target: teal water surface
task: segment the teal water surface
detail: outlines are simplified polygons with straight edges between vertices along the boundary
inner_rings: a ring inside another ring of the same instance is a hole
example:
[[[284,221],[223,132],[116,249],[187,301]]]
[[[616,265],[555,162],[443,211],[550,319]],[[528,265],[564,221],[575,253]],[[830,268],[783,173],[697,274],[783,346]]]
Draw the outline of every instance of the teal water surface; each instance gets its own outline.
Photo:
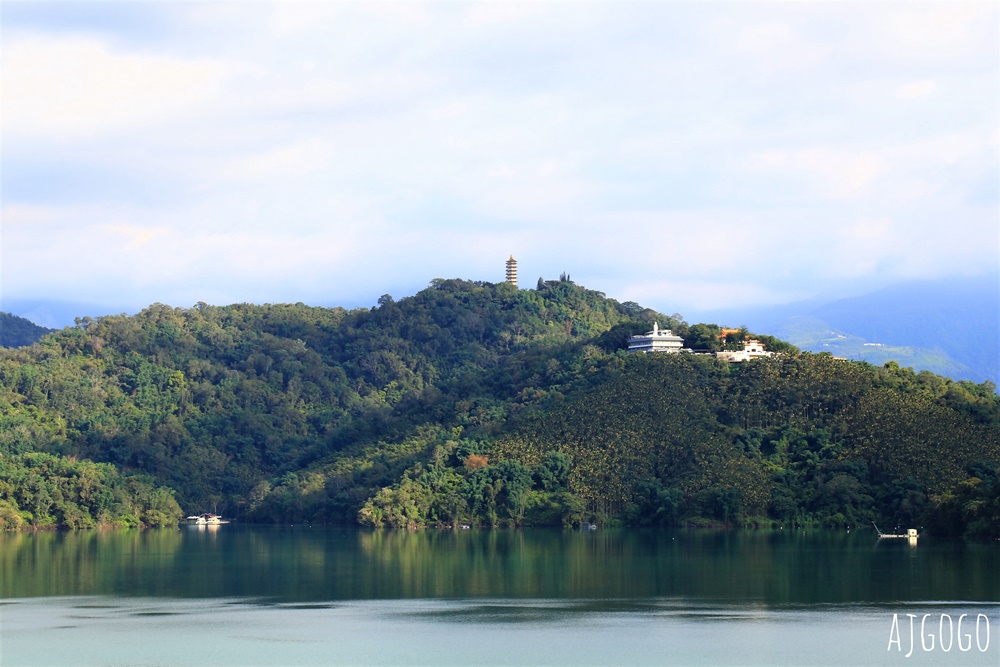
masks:
[[[458,531],[384,532],[318,527],[249,527],[232,525],[211,529],[187,527],[171,530],[1,534],[0,665],[383,665],[430,664],[537,665],[782,664],[1000,664],[1000,547],[922,538],[915,549],[902,540],[877,540],[872,533],[765,531]]]

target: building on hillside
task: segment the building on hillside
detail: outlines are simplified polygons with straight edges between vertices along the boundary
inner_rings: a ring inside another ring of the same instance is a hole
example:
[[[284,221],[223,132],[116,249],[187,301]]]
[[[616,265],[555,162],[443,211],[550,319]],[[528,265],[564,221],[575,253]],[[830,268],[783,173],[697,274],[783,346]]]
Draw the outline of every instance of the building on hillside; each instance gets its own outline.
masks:
[[[659,352],[676,353],[683,350],[683,339],[679,336],[673,334],[671,330],[659,330],[658,323],[654,322],[653,330],[644,334],[630,337],[628,341],[628,352]]]
[[[719,339],[725,345],[727,337],[733,334],[739,334],[741,331],[741,329],[721,328]]]
[[[517,261],[511,255],[506,262],[506,281],[512,284],[516,287],[517,285]]]
[[[732,362],[741,362],[755,358],[771,356],[775,353],[766,350],[763,344],[759,340],[747,338],[744,343],[744,349],[736,351],[722,351],[716,352],[716,357]]]

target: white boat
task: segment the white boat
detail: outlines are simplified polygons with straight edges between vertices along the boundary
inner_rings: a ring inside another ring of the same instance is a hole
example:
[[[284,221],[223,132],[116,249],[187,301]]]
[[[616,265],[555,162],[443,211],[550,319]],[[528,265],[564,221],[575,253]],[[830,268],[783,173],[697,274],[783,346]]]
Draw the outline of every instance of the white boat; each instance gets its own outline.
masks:
[[[185,525],[202,525],[207,526],[227,524],[230,523],[229,520],[225,520],[221,516],[211,513],[206,513],[199,515],[195,515],[189,516],[178,522]]]

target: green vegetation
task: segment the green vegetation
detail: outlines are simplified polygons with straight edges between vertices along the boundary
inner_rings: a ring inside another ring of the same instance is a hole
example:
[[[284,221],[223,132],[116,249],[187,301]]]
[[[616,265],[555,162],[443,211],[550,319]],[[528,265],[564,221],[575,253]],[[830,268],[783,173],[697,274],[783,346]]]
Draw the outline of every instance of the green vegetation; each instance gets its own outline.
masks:
[[[100,461],[174,489],[178,503],[190,512],[213,508],[240,520],[267,522],[360,522],[371,526],[484,525],[574,525],[590,520],[646,525],[804,523],[859,525],[873,518],[888,525],[963,517],[953,530],[990,536],[996,479],[977,475],[1000,463],[1000,403],[992,385],[953,381],[888,364],[882,368],[804,353],[772,337],[755,335],[781,356],[732,365],[708,355],[629,355],[622,350],[629,335],[649,330],[654,320],[684,337],[687,347],[708,350],[738,346],[746,330],[723,338],[716,324],[692,324],[577,286],[566,277],[523,291],[510,285],[444,279],[400,302],[385,294],[376,308],[351,311],[286,305],[173,308],[156,304],[136,315],[86,319],[29,347],[0,352],[0,460],[42,451],[56,458]]]
[[[0,312],[0,347],[18,347],[30,345],[38,341],[43,336],[53,331],[37,325],[27,319],[4,312]]]
[[[122,477],[112,465],[74,460],[43,453],[27,453],[0,457],[0,530],[15,530],[21,528],[67,527],[72,528],[158,526],[177,524],[181,511],[170,489],[155,486],[151,480],[138,476]]]
[[[841,361],[826,355],[802,355],[729,366],[712,358],[682,355],[630,357],[621,375],[543,417],[524,422],[499,439],[497,449],[504,454],[525,461],[557,444],[574,460],[570,487],[597,505],[608,516],[623,516],[632,523],[674,525],[685,522],[821,524],[831,526],[858,526],[878,518],[887,525],[922,523],[930,501],[970,477],[967,468],[978,460],[997,461],[1000,456],[997,399],[991,387],[954,383],[927,373]]]

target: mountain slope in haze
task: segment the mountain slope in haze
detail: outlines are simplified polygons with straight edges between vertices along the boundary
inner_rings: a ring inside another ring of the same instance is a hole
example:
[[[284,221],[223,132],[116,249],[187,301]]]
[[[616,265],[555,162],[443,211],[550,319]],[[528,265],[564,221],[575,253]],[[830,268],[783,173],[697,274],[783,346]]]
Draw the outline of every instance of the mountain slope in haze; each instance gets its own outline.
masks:
[[[989,378],[951,357],[943,349],[929,349],[924,347],[872,342],[865,338],[833,327],[826,321],[813,316],[792,316],[776,327],[784,339],[796,341],[796,345],[803,349],[818,352],[828,352],[837,357],[864,361],[876,365],[894,362],[902,366],[928,371],[951,378],[970,379],[981,382]]]
[[[971,278],[957,278],[935,281],[913,281],[892,286],[865,295],[822,304],[804,303],[768,308],[713,313],[711,317],[730,322],[736,320],[756,330],[765,330],[806,350],[820,352],[881,364],[891,360],[903,365],[955,378],[982,382],[988,380],[1000,386],[1000,279],[993,274]]]
[[[33,344],[53,330],[36,325],[28,319],[4,312],[0,312],[0,347],[19,347]]]
[[[0,303],[0,308],[15,315],[29,320],[41,326],[54,330],[74,325],[76,320],[85,317],[95,318],[103,315],[123,313],[134,314],[136,309],[121,309],[92,303],[64,301],[47,299],[33,299],[1,298]]]
[[[905,346],[943,352],[956,361],[996,383],[1000,377],[1000,282],[996,275],[981,278],[915,282],[889,287],[866,296],[840,300],[815,309],[813,314],[839,328],[862,336],[870,342]]]

